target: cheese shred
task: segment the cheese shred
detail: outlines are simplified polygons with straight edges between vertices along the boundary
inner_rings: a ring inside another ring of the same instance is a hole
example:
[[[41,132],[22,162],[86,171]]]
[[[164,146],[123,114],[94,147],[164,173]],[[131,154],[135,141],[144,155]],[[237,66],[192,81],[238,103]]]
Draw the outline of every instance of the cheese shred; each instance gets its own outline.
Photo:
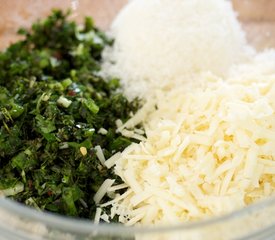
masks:
[[[271,195],[275,192],[274,176],[275,172],[275,100],[274,95],[275,75],[267,80],[259,78],[254,80],[248,85],[241,83],[226,83],[212,75],[206,77],[212,79],[205,88],[197,88],[179,87],[168,92],[159,92],[157,99],[151,100],[157,103],[157,110],[151,112],[146,118],[144,126],[147,139],[138,144],[132,144],[121,153],[112,159],[111,166],[115,165],[115,171],[129,188],[124,195],[116,194],[114,200],[109,203],[112,207],[112,213],[119,215],[119,220],[126,225],[143,224],[171,224],[200,219],[210,216],[224,214],[252,203]],[[155,215],[151,218],[147,216],[148,209]]]

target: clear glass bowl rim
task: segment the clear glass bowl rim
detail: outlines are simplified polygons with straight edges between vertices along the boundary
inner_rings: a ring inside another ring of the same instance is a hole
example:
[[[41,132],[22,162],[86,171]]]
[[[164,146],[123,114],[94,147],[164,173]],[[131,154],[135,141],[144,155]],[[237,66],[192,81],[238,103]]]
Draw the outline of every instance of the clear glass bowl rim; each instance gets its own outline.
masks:
[[[218,224],[232,221],[237,218],[240,218],[256,212],[261,211],[275,204],[275,195],[266,199],[250,205],[246,207],[221,216],[211,218],[204,220],[179,224],[171,226],[145,227],[136,227],[138,226],[130,227],[124,226],[120,224],[108,223],[96,224],[89,220],[72,218],[51,213],[38,211],[24,205],[8,199],[4,197],[0,197],[0,208],[2,208],[6,211],[13,213],[20,217],[46,225],[46,226],[64,231],[68,231],[79,234],[91,234],[95,232],[99,234],[116,234],[120,233],[126,236],[140,233],[144,234],[149,233],[160,233],[164,232],[196,230],[197,229],[208,227]]]

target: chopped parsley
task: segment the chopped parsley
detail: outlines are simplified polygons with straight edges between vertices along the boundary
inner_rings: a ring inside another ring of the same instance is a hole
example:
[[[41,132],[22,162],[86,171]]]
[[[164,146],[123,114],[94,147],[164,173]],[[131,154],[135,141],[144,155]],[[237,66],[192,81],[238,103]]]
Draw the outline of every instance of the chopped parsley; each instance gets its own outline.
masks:
[[[116,132],[116,119],[126,121],[139,107],[138,99],[130,103],[119,91],[119,81],[115,79],[107,80],[102,78],[98,73],[100,69],[101,54],[105,46],[113,43],[100,30],[95,27],[91,18],[86,18],[82,29],[73,21],[68,20],[68,13],[56,10],[46,19],[35,23],[30,30],[20,29],[19,34],[23,35],[25,39],[11,45],[8,49],[0,53],[0,191],[10,198],[39,209],[70,216],[93,219],[96,207],[92,198],[105,179],[110,178],[120,180],[113,172],[102,165],[96,155],[95,147],[100,145],[106,158],[128,146],[134,140],[122,136]]]

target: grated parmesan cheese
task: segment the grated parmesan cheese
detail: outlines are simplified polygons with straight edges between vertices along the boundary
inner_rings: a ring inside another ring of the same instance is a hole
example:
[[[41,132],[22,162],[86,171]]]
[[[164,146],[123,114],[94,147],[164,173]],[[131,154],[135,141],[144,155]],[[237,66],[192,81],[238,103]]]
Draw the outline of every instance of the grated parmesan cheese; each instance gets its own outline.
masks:
[[[115,164],[115,171],[129,188],[123,195],[115,194],[113,200],[101,206],[112,206],[111,210],[112,216],[119,215],[119,221],[127,225],[141,224],[146,225],[172,224],[205,218],[210,216],[223,214],[245,206],[275,193],[275,184],[273,180],[275,172],[275,100],[274,96],[275,76],[263,79],[261,77],[252,79],[248,85],[244,80],[238,83],[225,82],[212,75],[204,75],[208,81],[204,88],[185,85],[168,91],[158,91],[154,99],[146,99],[157,104],[157,111],[142,110],[138,113],[139,117],[133,116],[136,124],[143,122],[147,139],[138,144],[132,144],[121,153],[111,165]],[[133,125],[125,123],[120,130]]]
[[[124,92],[129,98],[140,97],[145,97],[156,89],[170,89],[185,81],[190,80],[190,75],[199,73],[209,71],[219,76],[225,76],[233,65],[241,63],[247,60],[248,56],[254,55],[254,51],[250,48],[246,42],[244,34],[233,10],[230,1],[222,0],[208,0],[206,5],[205,0],[149,0],[134,0],[129,2],[116,18],[111,27],[111,35],[115,40],[113,47],[107,48],[104,53],[104,59],[103,70],[104,74],[119,77],[124,87]]]

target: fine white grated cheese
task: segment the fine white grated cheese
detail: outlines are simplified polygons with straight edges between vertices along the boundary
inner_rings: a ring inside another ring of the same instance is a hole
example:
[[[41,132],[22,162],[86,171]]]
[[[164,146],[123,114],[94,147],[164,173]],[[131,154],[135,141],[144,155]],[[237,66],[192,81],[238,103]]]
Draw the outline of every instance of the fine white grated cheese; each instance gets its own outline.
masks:
[[[104,56],[103,72],[108,75],[119,77],[124,87],[124,92],[129,98],[140,97],[145,97],[156,89],[170,89],[187,80],[190,80],[190,75],[196,74],[201,72],[210,71],[219,76],[225,76],[233,65],[246,61],[248,57],[254,54],[254,51],[247,45],[244,34],[233,10],[230,1],[224,0],[208,0],[206,5],[205,0],[131,0],[119,14],[113,23],[110,32],[115,41],[113,46],[105,49]]]

